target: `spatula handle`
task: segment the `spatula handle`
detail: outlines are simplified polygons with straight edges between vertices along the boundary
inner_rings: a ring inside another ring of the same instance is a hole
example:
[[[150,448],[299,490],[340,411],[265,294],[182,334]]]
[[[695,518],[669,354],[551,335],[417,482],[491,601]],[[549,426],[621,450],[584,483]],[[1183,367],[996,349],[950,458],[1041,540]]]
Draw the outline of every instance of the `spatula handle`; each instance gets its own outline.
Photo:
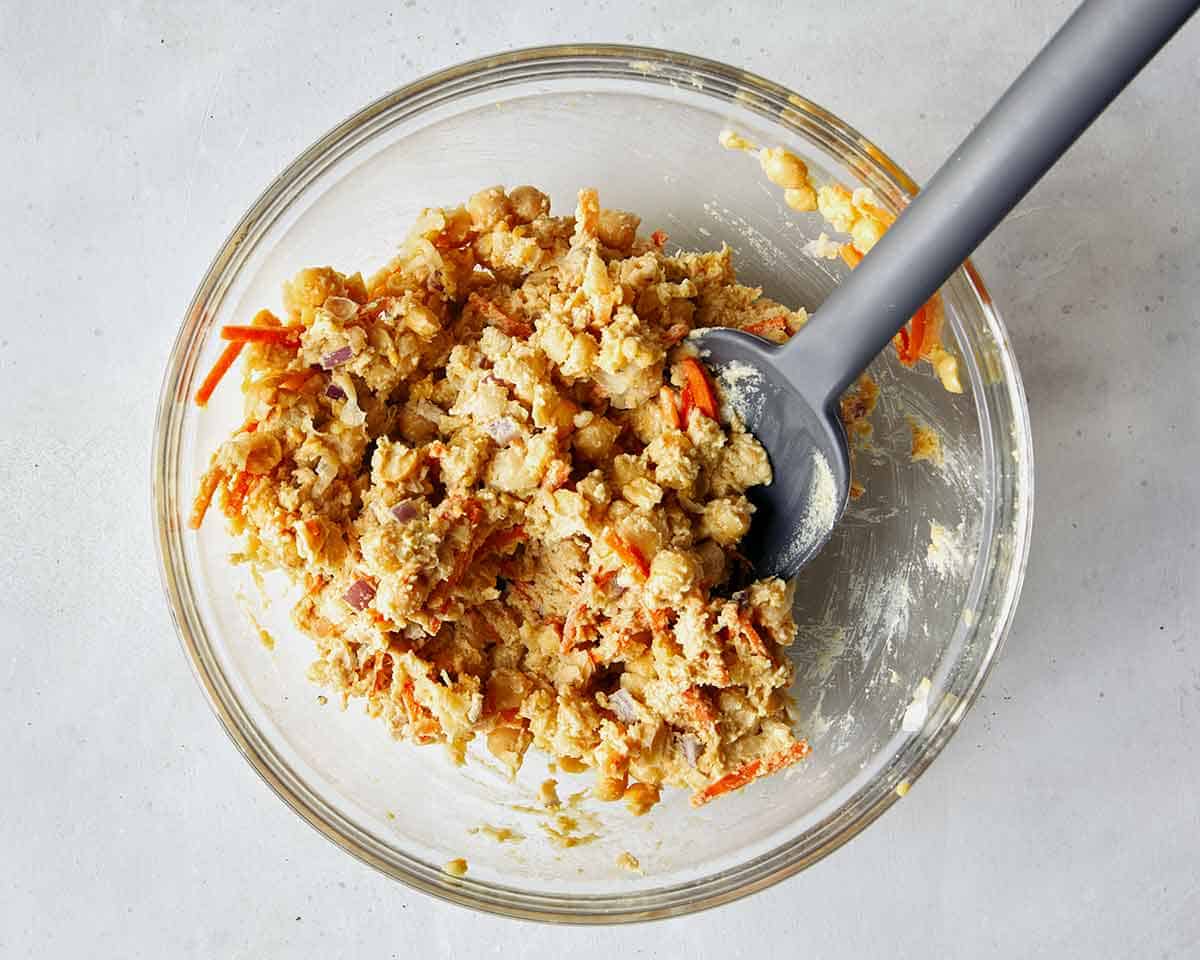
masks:
[[[830,405],[886,345],[910,316],[934,293],[1200,5],[1200,0],[1086,0],[962,143],[845,282],[833,291],[808,325],[779,355],[780,364],[814,404]]]

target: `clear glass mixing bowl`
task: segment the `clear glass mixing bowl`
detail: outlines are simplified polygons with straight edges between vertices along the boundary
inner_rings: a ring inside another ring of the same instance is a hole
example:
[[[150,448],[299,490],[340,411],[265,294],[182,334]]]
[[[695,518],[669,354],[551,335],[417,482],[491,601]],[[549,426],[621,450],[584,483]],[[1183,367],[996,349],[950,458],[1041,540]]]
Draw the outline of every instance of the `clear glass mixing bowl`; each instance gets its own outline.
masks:
[[[247,570],[227,562],[232,545],[215,516],[198,535],[185,528],[189,504],[209,453],[240,418],[240,392],[227,382],[204,411],[188,400],[220,348],[216,329],[279,302],[281,284],[300,266],[327,263],[364,271],[385,261],[422,206],[456,203],[488,184],[533,183],[550,192],[557,210],[572,210],[577,187],[597,185],[604,205],[639,212],[646,230],[662,228],[684,249],[732,245],[740,276],[783,302],[815,308],[843,274],[840,263],[814,260],[803,248],[823,228],[817,216],[791,213],[751,159],[718,146],[718,132],[727,125],[762,143],[785,145],[809,159],[815,179],[869,186],[895,210],[917,187],[883,152],[828,112],[776,84],[719,63],[641,47],[573,46],[519,51],[468,63],[414,83],[372,104],[323,137],[272,182],[219,251],[189,308],[166,371],[155,429],[154,492],[164,584],[185,649],[224,727],[251,764],[293,809],[346,851],[415,888],[477,909],[546,920],[597,922],[672,916],[731,900],[791,875],[845,843],[896,801],[945,744],[976,696],[1010,624],[1026,561],[1032,498],[1031,444],[1025,399],[1007,336],[979,277],[968,265],[946,285],[947,342],[961,359],[965,393],[951,396],[925,368],[906,370],[886,351],[871,368],[883,391],[872,446],[857,460],[867,494],[853,505],[822,555],[800,575],[797,594],[800,725],[814,752],[805,764],[695,811],[682,791],[669,791],[649,815],[634,820],[621,805],[583,805],[594,841],[565,850],[553,844],[532,804],[546,764],[535,756],[512,784],[478,751],[465,768],[455,768],[441,749],[400,744],[357,706],[323,705],[305,676],[311,645],[289,625],[284,587],[269,579],[265,590],[277,600],[264,608]],[[910,416],[933,427],[943,440],[945,464],[910,463]],[[244,611],[247,604],[278,641],[272,651],[260,643]],[[525,839],[501,844],[476,827],[510,827]],[[442,864],[462,855],[471,867],[463,879],[445,874]],[[584,789],[590,779],[559,774],[561,795]],[[638,857],[643,874],[616,867],[622,850]]]

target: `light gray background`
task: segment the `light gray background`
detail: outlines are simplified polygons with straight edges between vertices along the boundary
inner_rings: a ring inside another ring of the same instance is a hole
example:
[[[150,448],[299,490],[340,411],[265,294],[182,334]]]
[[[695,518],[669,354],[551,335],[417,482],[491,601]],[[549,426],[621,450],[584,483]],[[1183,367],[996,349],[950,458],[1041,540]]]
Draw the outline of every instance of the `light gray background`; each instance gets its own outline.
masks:
[[[442,3],[283,5],[185,3],[61,4],[0,0],[0,414],[0,956],[543,956],[559,950],[581,957],[893,956],[1196,956],[1200,948],[1200,690],[1198,514],[1200,310],[1200,22],[1185,30],[985,245],[977,260],[1011,328],[1033,410],[1038,482],[1035,536],[1023,601],[1001,662],[962,730],[905,801],[829,861],[754,898],[686,920],[600,931],[559,929],[478,916],[413,893],[345,856],[284,808],[230,746],[190,674],[164,606],[153,552],[149,490],[152,408],[169,347],[193,288],[234,221],[280,168],[323,131],[369,100],[428,71],[495,49],[571,39],[634,41],[686,50],[737,63],[797,89],[867,131],[922,180],[1069,12],[1065,1],[708,4]]]

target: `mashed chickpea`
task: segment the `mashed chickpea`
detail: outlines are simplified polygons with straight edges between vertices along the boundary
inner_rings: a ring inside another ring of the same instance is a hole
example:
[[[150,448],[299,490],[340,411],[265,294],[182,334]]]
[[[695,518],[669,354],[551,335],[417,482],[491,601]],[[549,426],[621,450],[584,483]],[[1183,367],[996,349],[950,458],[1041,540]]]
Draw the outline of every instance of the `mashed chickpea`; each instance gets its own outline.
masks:
[[[393,261],[369,279],[323,267],[304,269],[285,287],[283,320],[265,311],[227,336],[245,344],[245,423],[216,451],[201,484],[192,520],[197,526],[214,496],[252,562],[287,574],[304,589],[293,620],[317,645],[311,678],[347,698],[361,698],[399,739],[445,744],[459,761],[475,737],[515,774],[530,747],[546,751],[566,770],[594,770],[597,795],[646,813],[666,786],[689,788],[697,805],[805,757],[807,745],[793,734],[785,695],[795,671],[784,650],[794,637],[790,591],[780,580],[750,581],[737,547],[754,514],[746,490],[772,480],[767,454],[737,419],[722,423],[713,385],[685,338],[696,325],[729,325],[784,340],[806,319],[736,282],[729,251],[666,254],[664,235],[640,236],[638,216],[601,207],[595,190],[580,190],[574,217],[552,216],[546,195],[525,186],[482,190],[458,208],[424,210]],[[803,163],[771,153],[763,166],[787,190],[808,189]]]

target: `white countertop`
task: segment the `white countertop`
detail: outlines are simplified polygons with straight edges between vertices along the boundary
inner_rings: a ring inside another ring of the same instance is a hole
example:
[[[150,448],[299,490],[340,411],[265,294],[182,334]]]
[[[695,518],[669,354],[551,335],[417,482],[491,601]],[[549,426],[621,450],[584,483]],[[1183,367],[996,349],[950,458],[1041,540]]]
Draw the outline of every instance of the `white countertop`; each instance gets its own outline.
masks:
[[[0,781],[0,955],[133,957],[420,956],[737,957],[756,956],[1196,956],[1200,949],[1200,486],[1200,204],[1200,22],[1187,28],[982,248],[977,261],[1010,327],[1031,403],[1038,473],[1035,535],[1023,600],[1004,654],[976,708],[930,772],[878,823],[818,867],[747,900],[688,919],[606,930],[562,929],[479,916],[410,891],[341,853],[280,803],[230,745],[192,677],[171,627],[154,558],[149,489],[153,401],[178,320],[213,252],[257,193],[302,147],[365,102],[428,71],[495,49],[566,40],[640,41],[739,63],[806,94],[868,132],[923,179],[1069,12],[1068,1],[977,4],[945,0],[816,5],[794,3],[672,4],[470,3],[313,4],[289,13],[267,4],[0,4],[0,261],[8,278],[0,309],[0,705],[6,774]]]

